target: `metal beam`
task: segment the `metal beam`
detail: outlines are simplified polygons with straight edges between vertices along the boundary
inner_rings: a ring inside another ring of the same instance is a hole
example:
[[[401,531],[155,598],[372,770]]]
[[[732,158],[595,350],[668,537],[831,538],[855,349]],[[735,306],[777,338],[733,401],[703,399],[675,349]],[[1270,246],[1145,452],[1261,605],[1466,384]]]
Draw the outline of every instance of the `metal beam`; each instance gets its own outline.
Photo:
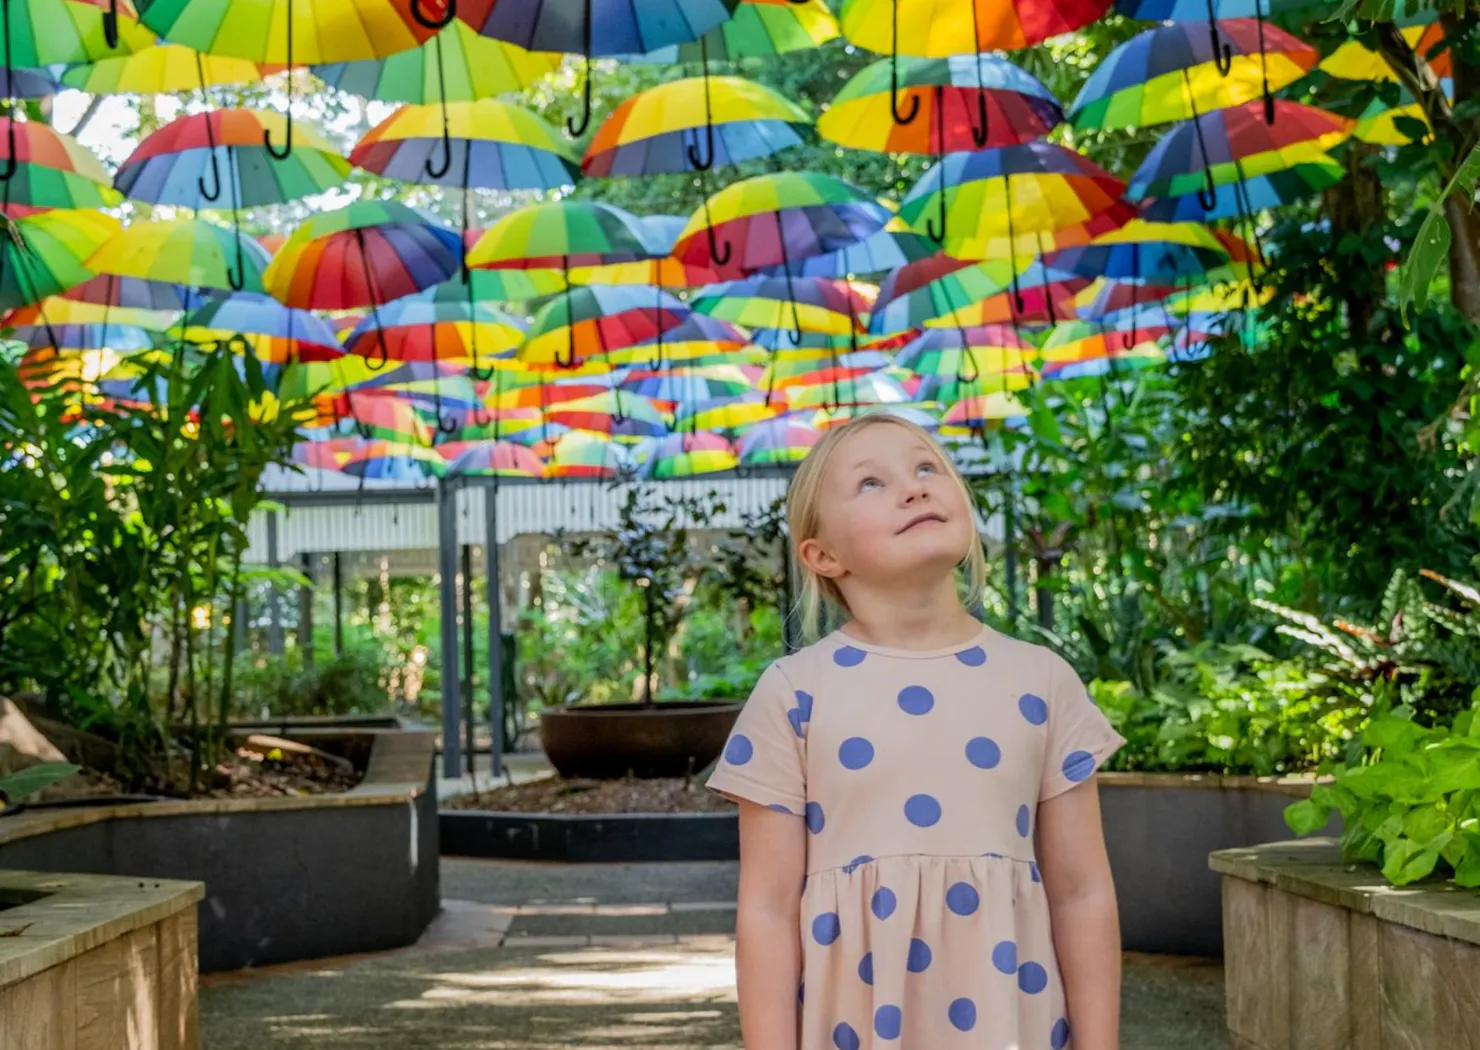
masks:
[[[463,702],[463,713],[466,753],[465,758],[466,770],[470,775],[476,771],[476,718],[474,694],[475,665],[472,581],[472,545],[463,544],[461,548],[461,570],[460,574],[462,639],[464,649],[462,662],[463,684],[466,690]]]
[[[332,556],[333,596],[334,635],[335,653],[336,657],[342,656],[344,649],[343,603],[343,583],[341,559],[341,553],[336,551]]]
[[[268,627],[268,651],[274,655],[282,655],[284,651],[284,643],[282,617],[281,596],[275,581],[269,590],[268,599],[269,622]],[[266,523],[268,560],[269,568],[276,569],[280,568],[279,544],[279,520],[277,511],[268,512]]]
[[[306,552],[300,555],[300,570],[307,580],[307,584],[298,589],[298,612],[297,639],[304,668],[312,667],[314,663],[313,628],[313,610],[315,595],[315,582],[313,568],[313,555]]]
[[[497,507],[498,487],[490,486],[484,490],[485,522],[485,581],[488,609],[488,665],[491,733],[491,769],[493,777],[501,777],[503,773],[502,757],[504,750],[505,699],[503,692],[502,602],[500,552],[497,536]]]
[[[447,482],[438,485],[438,514],[441,636],[440,668],[442,691],[443,725],[442,733],[443,777],[457,778],[461,771],[459,675],[456,579],[458,574],[455,491]]]

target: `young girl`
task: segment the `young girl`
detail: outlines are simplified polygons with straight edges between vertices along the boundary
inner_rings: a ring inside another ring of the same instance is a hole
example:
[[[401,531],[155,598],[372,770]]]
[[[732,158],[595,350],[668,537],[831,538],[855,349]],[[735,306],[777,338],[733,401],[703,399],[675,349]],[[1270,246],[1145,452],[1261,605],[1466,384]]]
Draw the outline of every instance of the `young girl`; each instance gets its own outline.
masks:
[[[983,587],[985,559],[964,480],[925,430],[880,413],[829,431],[799,468],[787,498],[791,540],[804,579],[802,605],[809,636],[815,636],[821,601],[845,615],[844,627],[768,667],[744,708],[708,786],[740,802],[741,857],[737,957],[740,1014],[745,1050],[1065,1050],[1105,1050],[1118,1047],[1120,944],[1116,905],[1100,824],[1095,771],[1124,741],[1109,726],[1066,661],[1044,647],[1015,640],[983,626],[963,608],[954,570],[964,566],[971,600]]]

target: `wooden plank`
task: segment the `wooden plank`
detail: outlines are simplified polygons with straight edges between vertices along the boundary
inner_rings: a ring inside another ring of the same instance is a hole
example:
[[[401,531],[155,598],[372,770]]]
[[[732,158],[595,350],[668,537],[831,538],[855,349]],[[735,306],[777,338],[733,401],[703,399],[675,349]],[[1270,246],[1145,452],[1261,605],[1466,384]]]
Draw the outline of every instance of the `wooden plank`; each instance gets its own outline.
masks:
[[[159,1050],[199,1050],[197,916],[195,910],[188,910],[162,922],[157,926]]]
[[[76,984],[73,963],[69,962],[44,971],[14,985],[0,989],[0,1046],[7,1050],[75,1050],[75,1026],[71,1023]]]
[[[157,1009],[158,956],[155,927],[134,931],[81,956],[75,962],[77,977],[76,1009],[77,1035],[75,1050],[155,1050],[160,1045]]]

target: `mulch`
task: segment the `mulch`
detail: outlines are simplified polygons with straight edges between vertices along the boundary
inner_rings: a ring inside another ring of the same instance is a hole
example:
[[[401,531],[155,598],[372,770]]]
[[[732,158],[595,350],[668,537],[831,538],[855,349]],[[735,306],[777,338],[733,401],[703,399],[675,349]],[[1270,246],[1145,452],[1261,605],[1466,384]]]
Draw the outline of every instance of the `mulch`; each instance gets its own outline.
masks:
[[[734,811],[736,805],[707,789],[699,779],[677,778],[605,780],[573,779],[550,776],[526,782],[441,800],[440,807],[446,809],[573,814],[674,813],[717,813]]]

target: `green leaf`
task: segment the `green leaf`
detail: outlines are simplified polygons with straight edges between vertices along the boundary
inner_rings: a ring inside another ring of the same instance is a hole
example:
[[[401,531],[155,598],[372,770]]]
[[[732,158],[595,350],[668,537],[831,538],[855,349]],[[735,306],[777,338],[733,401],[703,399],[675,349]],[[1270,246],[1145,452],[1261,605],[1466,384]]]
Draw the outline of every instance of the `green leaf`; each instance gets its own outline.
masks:
[[[1430,288],[1440,265],[1446,262],[1451,241],[1450,228],[1439,207],[1431,208],[1421,225],[1412,247],[1399,272],[1397,284],[1397,296],[1400,309],[1405,316],[1409,305],[1420,311],[1426,307]]]
[[[1442,844],[1421,844],[1407,838],[1400,838],[1386,844],[1382,869],[1384,877],[1393,884],[1401,886],[1426,877],[1431,874],[1438,860]]]
[[[1286,823],[1297,836],[1305,836],[1324,828],[1330,817],[1329,809],[1310,799],[1305,799],[1287,806],[1284,811],[1284,818]]]
[[[80,767],[70,763],[45,763],[24,769],[16,773],[0,778],[0,796],[11,803],[41,791],[55,783],[79,771]]]

